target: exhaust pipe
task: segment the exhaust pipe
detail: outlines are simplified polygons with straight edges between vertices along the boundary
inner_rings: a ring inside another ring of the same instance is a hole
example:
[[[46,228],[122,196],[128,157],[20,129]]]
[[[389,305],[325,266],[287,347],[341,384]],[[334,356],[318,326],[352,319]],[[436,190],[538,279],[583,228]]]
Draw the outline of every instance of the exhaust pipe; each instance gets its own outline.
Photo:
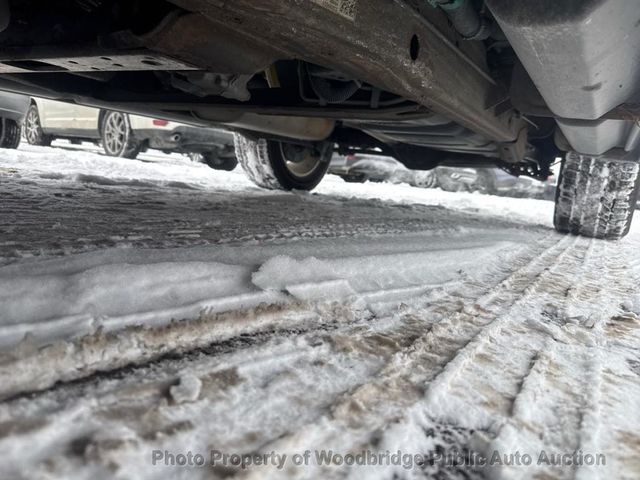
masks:
[[[276,136],[286,137],[298,140],[313,141],[321,141],[327,139],[333,131],[335,126],[335,121],[321,118],[303,117],[276,116],[252,114],[244,114],[238,119],[232,122],[227,123],[228,126]]]
[[[267,115],[251,113],[242,114],[225,112],[221,116],[219,111],[212,111],[205,108],[194,109],[194,114],[200,119],[205,121],[214,122],[221,126],[281,137],[314,142],[326,140],[333,132],[335,125],[335,120],[311,117],[283,116]]]
[[[242,113],[212,109],[205,107],[199,107],[192,110],[192,114],[204,123],[209,122],[224,127],[246,130],[252,132],[305,141],[317,142],[325,140],[332,134],[336,124],[335,120],[323,118],[295,116],[283,116],[249,113]]]

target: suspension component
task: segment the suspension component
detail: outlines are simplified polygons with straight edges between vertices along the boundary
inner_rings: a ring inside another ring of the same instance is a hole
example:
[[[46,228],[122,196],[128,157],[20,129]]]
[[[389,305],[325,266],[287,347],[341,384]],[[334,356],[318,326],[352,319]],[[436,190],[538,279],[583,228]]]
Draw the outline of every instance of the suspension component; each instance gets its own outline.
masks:
[[[431,5],[435,8],[441,8],[449,18],[454,27],[462,36],[465,40],[485,40],[491,35],[491,29],[486,20],[481,17],[470,0],[428,0]]]

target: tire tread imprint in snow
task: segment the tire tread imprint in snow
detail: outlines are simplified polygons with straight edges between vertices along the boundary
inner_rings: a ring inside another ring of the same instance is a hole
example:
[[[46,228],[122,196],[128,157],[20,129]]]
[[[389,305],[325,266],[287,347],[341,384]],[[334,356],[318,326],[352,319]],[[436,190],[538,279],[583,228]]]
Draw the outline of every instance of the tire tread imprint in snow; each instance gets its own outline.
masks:
[[[636,339],[640,334],[640,322],[636,314],[610,315],[619,308],[617,304],[625,294],[633,291],[633,276],[620,274],[629,252],[620,252],[617,246],[595,240],[578,238],[574,247],[568,250],[536,283],[536,294],[544,308],[539,312],[524,305],[509,327],[504,329],[502,338],[495,337],[480,350],[478,356],[482,361],[467,361],[464,369],[457,372],[457,377],[446,382],[446,388],[451,396],[467,396],[466,404],[456,407],[473,410],[482,405],[476,416],[488,415],[490,424],[499,426],[488,446],[487,451],[508,451],[518,448],[535,456],[542,451],[554,453],[606,453],[609,464],[626,463],[627,471],[633,470],[634,464],[628,446],[620,447],[620,438],[633,438],[634,422],[628,422],[620,412],[633,410],[639,387],[637,380],[624,371],[619,372],[605,365],[632,363],[638,358],[638,351],[628,343],[616,347],[621,332]],[[526,471],[526,478],[593,478],[595,470],[586,465],[550,466],[542,464]],[[506,466],[500,474],[508,479],[520,470]],[[479,392],[475,397],[465,392]],[[595,304],[603,310],[589,308]]]

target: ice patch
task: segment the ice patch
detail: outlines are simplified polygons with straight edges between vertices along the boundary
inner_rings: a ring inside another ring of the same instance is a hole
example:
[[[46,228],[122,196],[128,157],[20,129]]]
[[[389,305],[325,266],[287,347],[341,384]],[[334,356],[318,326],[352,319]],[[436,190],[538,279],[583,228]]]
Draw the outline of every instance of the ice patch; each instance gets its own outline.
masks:
[[[285,290],[298,299],[310,301],[332,299],[341,299],[357,294],[347,280],[330,280],[328,281],[313,283],[306,283],[295,285],[288,285]]]
[[[287,256],[277,256],[267,261],[252,276],[253,284],[265,290],[290,291],[295,286],[307,285],[304,289],[308,291],[311,287],[306,284],[316,284],[318,291],[329,288],[343,296],[343,291],[333,282],[342,281],[341,285],[360,294],[419,286],[433,286],[442,285],[457,279],[466,271],[478,274],[495,260],[495,256],[514,247],[511,242],[498,242],[491,245],[476,245],[459,249],[453,257],[437,250],[362,256],[336,257],[321,259],[313,257],[298,259]]]
[[[51,267],[29,274],[25,271],[17,275],[0,270],[0,346],[7,347],[17,344],[27,334],[32,333],[40,343],[87,333],[101,326],[110,330],[131,325],[162,325],[173,319],[197,318],[202,311],[214,312],[236,308],[249,308],[262,302],[274,299],[272,294],[257,291],[248,281],[251,270],[249,266],[200,261],[157,261],[152,253],[139,252],[138,264],[127,263],[123,259],[106,264],[95,262],[96,255],[81,256],[73,271],[69,271],[69,265],[52,263]]]
[[[330,281],[340,279],[329,263],[313,257],[299,260],[286,256],[279,256],[269,260],[261,266],[259,270],[252,275],[252,280],[255,285],[265,290],[274,290],[283,291],[290,285],[299,285]]]

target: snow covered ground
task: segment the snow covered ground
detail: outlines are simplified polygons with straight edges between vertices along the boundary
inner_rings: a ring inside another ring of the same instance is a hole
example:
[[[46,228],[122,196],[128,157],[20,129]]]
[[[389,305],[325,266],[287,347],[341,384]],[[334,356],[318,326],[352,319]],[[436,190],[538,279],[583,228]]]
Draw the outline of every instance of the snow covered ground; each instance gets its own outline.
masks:
[[[611,243],[558,235],[551,228],[553,204],[539,200],[511,199],[382,184],[353,185],[330,175],[313,194],[265,192],[248,183],[241,172],[216,172],[178,155],[146,154],[137,161],[108,158],[91,149],[59,144],[57,148],[22,147],[18,152],[0,151],[0,457],[0,478],[203,478],[469,478],[530,479],[640,478],[640,259],[640,223],[623,242]]]

